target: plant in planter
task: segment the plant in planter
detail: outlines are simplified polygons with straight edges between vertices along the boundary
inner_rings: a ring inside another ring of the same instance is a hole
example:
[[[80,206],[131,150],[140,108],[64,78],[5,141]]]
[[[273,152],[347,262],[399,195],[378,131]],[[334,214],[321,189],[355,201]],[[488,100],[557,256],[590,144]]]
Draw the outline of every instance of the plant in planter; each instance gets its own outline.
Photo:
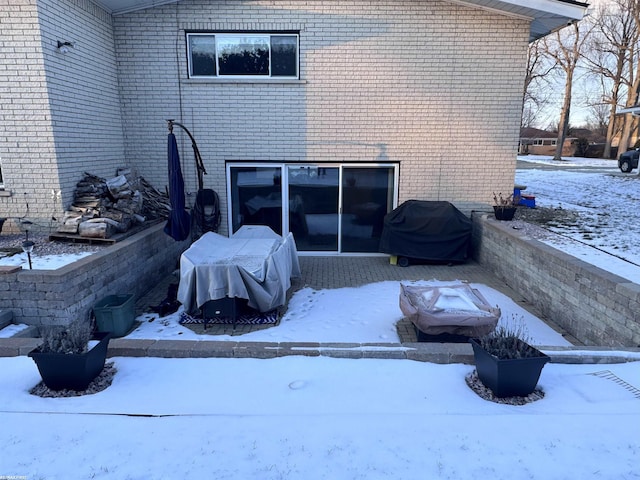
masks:
[[[492,333],[478,339],[470,339],[473,348],[477,374],[480,381],[498,397],[527,396],[534,391],[544,365],[550,360],[548,356],[533,347],[529,343],[523,327],[498,326]]]
[[[35,362],[45,385],[52,390],[61,390],[65,389],[80,391],[87,389],[92,380],[98,376],[104,367],[107,353],[108,342],[111,336],[111,332],[97,332],[92,335],[92,328],[89,322],[76,321],[65,327],[48,327],[42,329],[42,344],[28,354]],[[98,341],[95,345],[89,345],[92,338]]]
[[[495,216],[497,220],[509,221],[512,220],[517,210],[517,207],[520,202],[520,196],[515,196],[512,194],[508,196],[505,196],[501,193],[496,194],[494,191],[493,197],[494,201],[494,205],[493,207]]]

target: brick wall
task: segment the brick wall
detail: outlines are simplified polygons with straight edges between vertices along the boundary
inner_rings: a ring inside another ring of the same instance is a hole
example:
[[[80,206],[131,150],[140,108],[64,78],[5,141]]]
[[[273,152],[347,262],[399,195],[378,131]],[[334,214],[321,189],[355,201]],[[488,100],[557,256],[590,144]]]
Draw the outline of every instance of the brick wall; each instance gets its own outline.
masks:
[[[219,192],[226,215],[225,160],[376,162],[382,160],[400,162],[400,202],[410,198],[489,203],[492,191],[510,191],[514,177],[528,31],[527,21],[455,3],[432,1],[353,0],[348,2],[287,0],[275,2],[187,0],[113,18],[125,123],[126,155],[154,185],[165,185],[164,152],[165,119],[172,118],[184,123],[195,136],[208,171],[204,185]],[[275,83],[218,82],[187,79],[185,30],[295,30],[300,32],[300,81]],[[188,140],[178,131],[188,191],[196,189],[195,170]]]
[[[509,222],[498,222],[490,216],[474,214],[474,258],[482,265],[491,270],[530,303],[542,312],[543,316],[557,323],[586,345],[596,345],[614,347],[640,347],[640,285],[603,270],[513,230]]]
[[[52,189],[44,186],[50,184],[57,188],[53,132],[48,105],[48,95],[36,3],[28,0],[16,1],[2,0],[0,4],[0,57],[2,61],[2,73],[0,77],[0,154],[5,190],[0,193],[0,217],[17,217],[25,214],[27,202],[35,209],[38,202],[51,206],[46,194]],[[13,221],[8,221],[4,226],[3,231],[14,228]]]
[[[84,258],[57,270],[24,270],[2,276],[0,284],[0,306],[14,313],[14,322],[37,326],[44,325],[66,324],[74,318],[85,318],[96,302],[111,294],[134,294],[136,299],[151,289],[175,269],[180,255],[189,245],[185,242],[176,242],[163,232],[164,224],[159,224],[111,246],[103,251]]]
[[[75,185],[85,171],[109,178],[114,176],[118,167],[128,166],[125,158],[111,16],[88,0],[0,1],[2,65],[7,68],[0,77],[2,128],[0,132],[0,151],[5,187],[4,196],[0,196],[0,217],[25,217],[42,229],[48,228],[51,215],[58,216],[71,203]],[[71,41],[75,46],[65,55],[57,50],[57,41]],[[61,191],[61,196],[53,197],[52,191]],[[16,228],[10,221],[8,228]]]

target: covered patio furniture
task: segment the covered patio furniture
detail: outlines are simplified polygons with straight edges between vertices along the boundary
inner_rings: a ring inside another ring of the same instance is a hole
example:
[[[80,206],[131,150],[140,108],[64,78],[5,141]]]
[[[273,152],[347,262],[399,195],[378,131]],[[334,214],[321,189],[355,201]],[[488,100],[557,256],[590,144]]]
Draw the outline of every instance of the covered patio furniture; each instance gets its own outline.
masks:
[[[244,299],[249,307],[264,313],[286,304],[286,291],[291,287],[291,278],[300,276],[300,270],[295,242],[291,233],[284,238],[265,226],[244,226],[229,238],[213,232],[207,232],[182,254],[180,262],[180,281],[177,298],[184,306],[185,312],[191,314],[201,310],[229,313],[235,315],[237,299]]]
[[[401,284],[399,301],[402,312],[414,325],[418,335],[418,339],[439,336],[450,340],[453,336],[464,337],[480,337],[492,332],[495,328],[501,315],[499,307],[491,307],[479,291],[466,284],[456,284],[441,286],[417,286]]]

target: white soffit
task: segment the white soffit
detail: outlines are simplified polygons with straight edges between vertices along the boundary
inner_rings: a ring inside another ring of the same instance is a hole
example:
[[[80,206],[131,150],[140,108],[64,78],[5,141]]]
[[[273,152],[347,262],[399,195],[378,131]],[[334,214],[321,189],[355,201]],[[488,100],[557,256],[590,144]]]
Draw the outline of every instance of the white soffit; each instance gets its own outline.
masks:
[[[616,113],[621,114],[631,113],[631,114],[636,116],[640,116],[640,105],[635,105],[633,106],[620,109],[617,110]]]
[[[514,16],[531,20],[530,41],[537,39],[584,17],[588,4],[570,0],[450,0],[456,3],[466,4]],[[119,15],[167,4],[178,3],[180,0],[92,0],[114,15]]]
[[[180,0],[91,0],[95,3],[99,5],[113,15],[120,15],[136,11],[154,7],[178,2]]]
[[[589,4],[570,0],[451,0],[510,15],[531,20],[530,34],[529,41],[533,41],[559,29],[582,19],[586,13]]]

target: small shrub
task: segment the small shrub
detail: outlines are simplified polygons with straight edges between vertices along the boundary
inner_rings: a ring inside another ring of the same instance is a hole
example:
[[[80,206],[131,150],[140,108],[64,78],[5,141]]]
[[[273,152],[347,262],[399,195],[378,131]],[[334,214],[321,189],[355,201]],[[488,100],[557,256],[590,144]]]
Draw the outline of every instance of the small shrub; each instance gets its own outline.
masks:
[[[497,207],[513,207],[518,205],[521,199],[520,196],[514,196],[513,194],[507,195],[503,195],[501,192],[497,194],[494,191],[493,195],[494,205]]]
[[[88,348],[88,343],[92,336],[92,328],[89,322],[76,321],[65,327],[55,326],[42,328],[41,333],[43,342],[40,348],[40,352],[45,353],[81,354],[86,352]]]
[[[529,345],[529,338],[524,325],[521,322],[514,325],[500,325],[491,333],[479,339],[480,346],[492,355],[500,359],[511,359],[537,357],[539,353]]]

